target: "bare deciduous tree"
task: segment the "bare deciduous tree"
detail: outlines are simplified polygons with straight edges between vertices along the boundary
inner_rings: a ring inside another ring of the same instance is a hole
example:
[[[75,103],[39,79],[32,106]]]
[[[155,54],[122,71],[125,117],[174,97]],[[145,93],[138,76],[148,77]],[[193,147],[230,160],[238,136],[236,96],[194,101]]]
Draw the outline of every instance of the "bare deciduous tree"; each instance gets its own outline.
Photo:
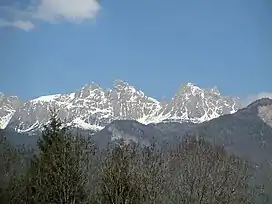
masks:
[[[135,149],[132,146],[121,143],[121,145],[117,146],[113,149],[108,149],[106,156],[100,169],[101,181],[101,192],[99,202],[107,204],[107,203],[116,204],[114,203],[125,204],[137,204],[141,203],[142,197],[141,193],[140,184],[137,175],[134,170],[134,164],[133,162],[136,155]]]
[[[11,144],[7,139],[3,133],[1,131],[0,140],[0,203],[10,203],[11,197],[16,193],[18,185],[18,180],[26,171],[28,167],[29,163],[29,158],[33,155],[33,151],[31,148],[24,146],[20,146],[16,147]]]
[[[216,147],[203,140],[190,137],[185,138],[177,147],[173,147],[171,151],[167,151],[154,145],[150,147],[143,147],[133,144],[127,144],[123,141],[117,145],[98,155],[91,139],[79,135],[73,136],[61,123],[54,114],[51,123],[44,129],[42,137],[38,143],[39,151],[34,157],[29,165],[22,164],[20,155],[22,153],[6,143],[1,150],[0,161],[0,169],[4,176],[0,177],[2,182],[0,187],[2,190],[0,199],[8,199],[8,203],[22,204],[27,203],[33,204],[40,203],[63,203],[72,204],[77,203],[102,204],[154,204],[161,203],[170,204],[174,203],[207,204],[248,204],[253,203],[254,189],[249,185],[250,177],[249,173],[250,165],[237,157],[228,155],[223,148]],[[21,169],[18,174],[17,168],[19,165]]]
[[[224,203],[241,204],[252,203],[252,193],[249,184],[249,170],[250,166],[244,161],[236,157],[227,155],[227,153],[221,148],[215,147],[201,139],[199,140],[192,138],[186,138],[172,154],[172,162],[171,167],[175,173],[172,177],[173,181],[171,185],[170,192],[172,194],[171,199],[173,203],[210,204]]]

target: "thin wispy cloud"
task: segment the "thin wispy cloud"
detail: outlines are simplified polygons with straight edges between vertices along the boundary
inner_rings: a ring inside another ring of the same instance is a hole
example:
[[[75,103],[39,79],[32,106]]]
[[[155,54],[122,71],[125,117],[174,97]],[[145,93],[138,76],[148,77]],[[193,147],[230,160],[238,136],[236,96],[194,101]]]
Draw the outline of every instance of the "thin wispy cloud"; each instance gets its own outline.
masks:
[[[95,0],[42,0],[40,4],[38,6],[35,12],[35,16],[45,21],[52,22],[54,22],[60,20],[66,20],[72,22],[80,22],[87,19],[91,19],[95,18],[100,8],[98,2]]]
[[[67,21],[73,23],[80,23],[87,20],[91,20],[95,18],[100,10],[100,6],[97,0],[32,0],[30,4],[24,7],[24,9],[13,6],[0,6],[1,13],[5,13],[5,15],[0,17],[0,28],[7,27],[12,27],[21,29],[25,31],[31,31],[39,21],[43,21],[49,23],[60,23],[63,21]]]
[[[32,30],[35,26],[31,21],[25,21],[21,20],[13,21],[7,21],[3,19],[0,19],[0,28],[7,27],[12,27],[24,30],[24,31],[28,31]]]
[[[262,93],[253,94],[249,95],[243,102],[245,107],[246,106],[255,101],[262,98],[268,98],[272,99],[272,93],[266,92],[260,92]]]

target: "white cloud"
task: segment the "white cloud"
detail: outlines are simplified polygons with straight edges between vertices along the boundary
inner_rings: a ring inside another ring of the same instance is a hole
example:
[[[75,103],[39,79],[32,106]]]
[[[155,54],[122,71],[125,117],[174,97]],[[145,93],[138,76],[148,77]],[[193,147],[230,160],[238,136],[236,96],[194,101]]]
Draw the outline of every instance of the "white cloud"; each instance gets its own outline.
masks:
[[[244,101],[244,106],[246,106],[255,101],[262,98],[268,98],[272,99],[272,93],[266,92],[260,92],[262,93],[253,94],[248,96]]]
[[[54,22],[59,19],[63,19],[67,20],[71,22],[80,22],[84,20],[91,19],[95,18],[100,8],[99,4],[98,4],[97,0],[41,0],[40,4],[37,7],[35,12],[35,16],[45,21]]]
[[[74,23],[81,23],[82,21],[94,19],[97,15],[100,9],[100,6],[97,0],[32,0],[30,5],[28,5],[26,9],[18,9],[18,7],[6,6],[0,6],[0,10],[6,11],[2,13],[8,13],[8,15],[10,20],[0,18],[0,27],[12,27],[21,29],[27,31],[29,31],[35,27],[33,22],[44,21],[50,23],[60,23],[65,20]],[[1,12],[0,13],[1,18]]]
[[[36,26],[30,21],[25,21],[21,20],[13,21],[7,21],[3,19],[0,19],[0,27],[12,27],[21,29],[25,31],[29,31],[33,29]]]
[[[14,21],[13,24],[14,27],[19,28],[23,30],[28,31],[32,30],[35,26],[34,25],[31,21],[27,21],[17,20],[19,21]]]

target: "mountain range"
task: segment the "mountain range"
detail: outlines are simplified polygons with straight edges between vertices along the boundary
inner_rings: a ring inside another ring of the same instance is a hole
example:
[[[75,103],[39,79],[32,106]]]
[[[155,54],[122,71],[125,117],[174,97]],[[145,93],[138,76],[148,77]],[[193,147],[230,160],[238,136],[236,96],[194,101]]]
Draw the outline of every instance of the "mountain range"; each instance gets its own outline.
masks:
[[[113,140],[124,139],[127,141],[133,141],[145,145],[149,145],[156,140],[160,146],[166,144],[171,146],[177,144],[179,140],[185,136],[192,136],[201,137],[216,145],[223,146],[226,150],[254,163],[260,165],[268,162],[272,164],[272,100],[265,98],[256,101],[232,114],[226,114],[202,123],[182,122],[184,123],[170,122],[166,122],[146,125],[132,120],[116,120],[107,125],[103,130],[97,132],[93,137],[100,146],[104,146]]]
[[[112,89],[104,89],[94,83],[89,84],[71,93],[50,95],[22,102],[15,96],[10,97],[0,93],[0,130],[0,134],[4,133],[14,144],[30,144],[35,146],[43,126],[49,122],[51,108],[57,110],[65,126],[70,126],[72,131],[80,131],[80,135],[90,135],[100,148],[104,148],[110,143],[123,139],[128,142],[135,142],[141,145],[150,145],[155,142],[162,147],[170,148],[177,144],[185,136],[192,136],[201,137],[216,145],[223,146],[230,154],[234,154],[248,161],[255,166],[254,173],[258,184],[264,185],[265,191],[272,199],[272,105],[272,99],[264,98],[253,102],[247,106],[242,108],[240,99],[236,97],[222,96],[217,88],[203,89],[191,83],[182,85],[170,101],[159,101],[146,95],[141,91],[123,81],[116,80]]]
[[[115,120],[135,120],[143,124],[159,123],[164,122],[188,122],[199,123],[213,119],[222,115],[236,112],[241,106],[241,102],[238,97],[222,96],[216,87],[212,88],[203,89],[191,83],[182,85],[170,101],[160,101],[148,96],[140,90],[131,85],[126,82],[119,80],[115,80],[111,89],[104,89],[95,83],[87,84],[80,89],[70,93],[43,96],[23,102],[20,101],[18,97],[11,97],[0,94],[0,128],[3,129],[7,127],[20,133],[24,133],[42,129],[43,126],[48,123],[51,109],[58,110],[60,118],[65,120],[65,125],[84,129],[99,130]]]

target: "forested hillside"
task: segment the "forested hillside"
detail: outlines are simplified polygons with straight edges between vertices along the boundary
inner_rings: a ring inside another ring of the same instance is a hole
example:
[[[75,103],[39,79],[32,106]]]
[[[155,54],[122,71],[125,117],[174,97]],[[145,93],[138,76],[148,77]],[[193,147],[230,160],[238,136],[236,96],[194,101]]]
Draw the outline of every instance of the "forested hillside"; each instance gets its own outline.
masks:
[[[236,156],[227,154],[225,150],[219,146],[215,146],[198,137],[182,137],[181,142],[171,146],[171,151],[156,146],[155,142],[147,146],[136,143],[129,143],[122,139],[117,143],[112,144],[101,150],[90,137],[85,137],[73,133],[64,127],[56,115],[52,115],[50,124],[45,127],[37,143],[38,151],[34,151],[26,146],[15,146],[10,144],[3,133],[1,137],[1,149],[0,161],[1,172],[0,203],[109,203],[122,204],[129,203],[133,204],[150,203],[201,203],[205,204],[230,203],[244,204],[260,202],[261,203],[269,202],[263,192],[260,186],[252,182],[252,164]]]

